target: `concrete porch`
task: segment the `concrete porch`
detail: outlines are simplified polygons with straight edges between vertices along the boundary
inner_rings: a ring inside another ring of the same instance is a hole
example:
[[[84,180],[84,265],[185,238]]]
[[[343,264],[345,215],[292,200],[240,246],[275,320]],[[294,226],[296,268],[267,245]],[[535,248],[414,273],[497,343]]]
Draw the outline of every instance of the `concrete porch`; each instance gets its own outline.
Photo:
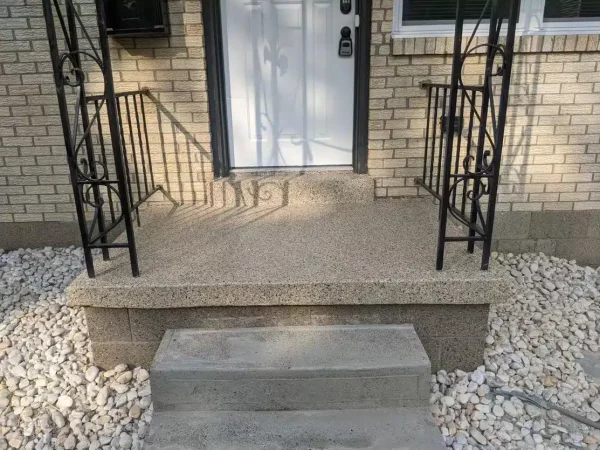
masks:
[[[166,329],[298,325],[362,324],[413,324],[430,358],[433,369],[474,368],[482,361],[489,304],[506,300],[509,291],[505,279],[493,270],[479,271],[480,255],[467,253],[464,244],[448,245],[445,269],[439,272],[435,270],[438,207],[429,198],[346,203],[290,204],[286,206],[149,208],[142,216],[143,226],[136,231],[141,277],[131,277],[128,255],[116,252],[110,262],[97,261],[97,277],[91,280],[83,273],[68,288],[69,305],[85,307],[96,364],[107,367],[122,361],[148,366]]]

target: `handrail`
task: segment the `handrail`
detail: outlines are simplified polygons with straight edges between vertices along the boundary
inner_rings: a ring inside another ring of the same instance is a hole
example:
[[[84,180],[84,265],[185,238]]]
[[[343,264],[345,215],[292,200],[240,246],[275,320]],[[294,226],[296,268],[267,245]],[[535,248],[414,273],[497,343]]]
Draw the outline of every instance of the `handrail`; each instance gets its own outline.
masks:
[[[423,81],[418,84],[422,89],[433,88],[446,88],[450,90],[451,86],[449,83],[443,84],[445,83],[435,83],[428,81]],[[464,85],[466,86],[461,86],[461,90],[462,89],[473,91],[482,92],[484,87],[481,85]]]
[[[115,97],[120,98],[118,97],[123,97],[131,95],[139,94],[143,94],[148,96],[150,94],[150,90],[147,88],[143,88],[139,90],[134,90],[119,92],[115,93]],[[88,103],[91,102],[98,100],[101,100],[105,97],[102,95],[90,95],[86,97]]]

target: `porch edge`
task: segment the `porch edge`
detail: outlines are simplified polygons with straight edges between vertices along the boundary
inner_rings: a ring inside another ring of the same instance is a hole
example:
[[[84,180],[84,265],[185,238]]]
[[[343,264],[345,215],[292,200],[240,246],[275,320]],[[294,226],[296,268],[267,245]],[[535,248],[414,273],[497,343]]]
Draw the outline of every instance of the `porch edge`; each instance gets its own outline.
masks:
[[[76,282],[67,289],[67,301],[70,306],[88,306],[108,308],[149,308],[158,309],[192,307],[235,306],[271,306],[354,305],[409,304],[494,304],[508,300],[509,290],[508,280],[501,276],[491,277],[487,280],[449,279],[437,279],[429,281],[393,281],[298,284],[249,284],[158,286],[147,285],[127,286],[119,285],[99,287]]]

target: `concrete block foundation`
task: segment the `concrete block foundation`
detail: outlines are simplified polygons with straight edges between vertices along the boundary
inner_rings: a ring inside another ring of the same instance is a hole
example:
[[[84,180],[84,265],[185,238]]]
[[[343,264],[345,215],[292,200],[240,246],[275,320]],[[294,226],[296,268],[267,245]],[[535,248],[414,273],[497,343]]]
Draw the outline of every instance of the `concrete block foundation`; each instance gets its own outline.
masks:
[[[119,363],[125,363],[149,367],[166,330],[186,328],[213,329],[251,327],[282,326],[354,325],[359,324],[412,324],[424,347],[430,360],[433,372],[441,369],[452,370],[456,369],[471,370],[482,364],[489,308],[488,304],[457,305],[453,304],[396,304],[392,305],[274,306],[240,306],[176,308],[154,309],[85,307],[95,364],[104,368],[110,368]]]

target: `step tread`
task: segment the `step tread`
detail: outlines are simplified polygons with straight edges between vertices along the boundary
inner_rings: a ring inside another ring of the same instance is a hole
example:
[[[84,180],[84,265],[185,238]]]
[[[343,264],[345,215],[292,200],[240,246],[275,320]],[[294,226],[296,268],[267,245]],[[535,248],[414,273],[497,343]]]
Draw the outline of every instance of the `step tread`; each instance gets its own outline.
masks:
[[[378,409],[332,411],[232,412],[155,413],[144,448],[148,450],[188,450],[197,449],[220,450],[254,450],[275,449],[298,450],[320,449],[327,450],[361,449],[384,450],[400,449],[421,450],[440,450],[445,448],[441,434],[435,426],[426,408],[380,408]]]
[[[415,407],[427,405],[430,373],[429,359],[412,325],[342,325],[338,326],[316,326],[248,328],[209,330],[195,329],[167,330],[154,360],[151,377],[154,406],[156,411],[254,411],[319,410],[391,407]]]
[[[156,355],[153,367],[154,373],[193,371],[195,376],[210,378],[217,375],[222,379],[233,377],[262,377],[266,375],[280,377],[326,376],[331,373],[336,376],[357,374],[390,375],[419,373],[430,370],[430,361],[412,325],[342,325],[338,326],[315,326],[248,328],[212,330],[190,329],[168,330]]]

